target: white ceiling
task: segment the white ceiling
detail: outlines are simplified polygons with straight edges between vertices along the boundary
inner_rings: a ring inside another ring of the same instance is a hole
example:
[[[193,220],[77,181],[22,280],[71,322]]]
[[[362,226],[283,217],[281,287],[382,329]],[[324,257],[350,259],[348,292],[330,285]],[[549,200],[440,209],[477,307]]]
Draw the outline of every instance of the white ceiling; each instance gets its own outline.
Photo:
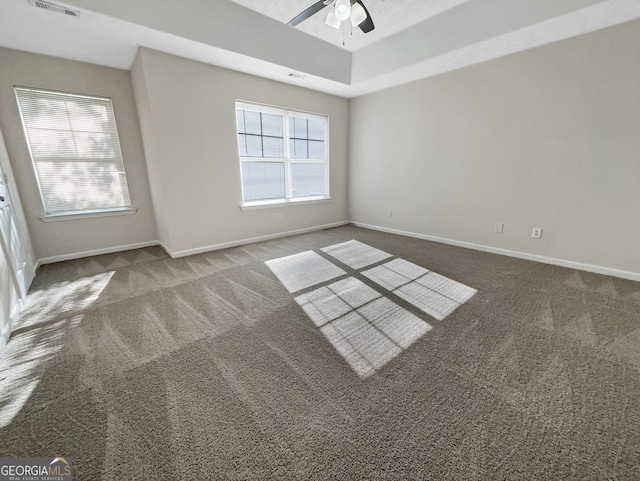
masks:
[[[377,28],[367,35],[356,29],[342,42],[342,33],[324,25],[325,10],[296,27],[288,27],[285,23],[316,0],[181,0],[67,0],[58,3],[81,11],[76,18],[31,7],[27,0],[0,0],[0,46],[127,69],[131,66],[139,45],[203,62],[347,97],[353,97],[459,68],[632,20],[640,18],[640,0],[364,0]],[[302,74],[303,79],[288,77],[291,72]]]
[[[441,13],[470,0],[362,0],[375,24],[375,30],[365,34],[358,28],[352,29],[350,22],[342,22],[342,27],[339,31],[329,27],[324,23],[329,9],[324,9],[297,26],[295,28],[352,52]],[[231,0],[237,3],[283,23],[288,23],[291,19],[311,5],[315,4],[317,0]]]

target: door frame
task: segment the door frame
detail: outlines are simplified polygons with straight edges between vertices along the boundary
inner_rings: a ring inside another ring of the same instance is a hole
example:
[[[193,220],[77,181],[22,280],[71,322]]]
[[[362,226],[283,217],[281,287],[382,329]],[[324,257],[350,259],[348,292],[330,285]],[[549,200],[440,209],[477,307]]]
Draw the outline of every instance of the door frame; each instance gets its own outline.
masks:
[[[9,202],[23,258],[18,260],[23,264],[23,272],[21,278],[17,275],[11,255],[10,246],[6,245],[4,238],[0,234],[0,255],[5,256],[10,278],[15,285],[16,295],[15,305],[8,306],[8,329],[4,332],[0,331],[0,355],[1,355],[19,314],[25,297],[36,273],[36,265],[25,216],[20,199],[3,136],[0,128],[0,175],[4,175],[5,195]]]

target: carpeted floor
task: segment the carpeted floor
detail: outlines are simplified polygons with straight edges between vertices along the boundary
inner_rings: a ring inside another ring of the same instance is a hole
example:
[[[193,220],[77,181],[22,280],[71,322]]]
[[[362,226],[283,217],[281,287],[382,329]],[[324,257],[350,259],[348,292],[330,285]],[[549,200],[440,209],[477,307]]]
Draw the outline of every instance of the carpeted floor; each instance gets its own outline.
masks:
[[[157,247],[41,266],[24,311],[0,363],[0,456],[72,456],[75,479],[352,480],[640,480],[640,283],[346,226],[339,228],[173,260]],[[465,296],[433,315],[425,314],[425,300],[413,302],[412,291],[384,284],[397,273],[384,270],[401,264],[398,257],[434,272],[438,283]],[[389,257],[370,249],[349,265],[353,250],[321,249],[354,240],[393,256]],[[308,276],[298,276],[287,261],[271,262],[305,252]],[[374,297],[387,306],[382,311],[369,304]],[[363,324],[349,331],[350,322]]]

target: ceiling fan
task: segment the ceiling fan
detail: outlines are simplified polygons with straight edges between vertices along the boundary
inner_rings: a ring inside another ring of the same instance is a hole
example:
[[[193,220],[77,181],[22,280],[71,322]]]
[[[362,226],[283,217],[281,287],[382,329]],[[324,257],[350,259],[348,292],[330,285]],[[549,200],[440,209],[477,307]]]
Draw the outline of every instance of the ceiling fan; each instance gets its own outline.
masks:
[[[298,25],[329,5],[333,4],[329,10],[325,23],[330,26],[336,29],[340,28],[341,22],[349,19],[353,27],[359,26],[361,30],[365,33],[372,31],[375,27],[368,11],[361,0],[319,0],[292,19],[287,25],[292,26]]]

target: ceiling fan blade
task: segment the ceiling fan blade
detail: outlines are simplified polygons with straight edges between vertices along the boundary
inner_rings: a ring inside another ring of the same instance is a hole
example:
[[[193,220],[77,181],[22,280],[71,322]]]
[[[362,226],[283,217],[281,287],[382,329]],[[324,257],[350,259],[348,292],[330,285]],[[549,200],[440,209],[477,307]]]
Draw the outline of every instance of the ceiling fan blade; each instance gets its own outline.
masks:
[[[312,5],[292,19],[292,20],[286,24],[290,26],[295,26],[301,23],[309,18],[321,10],[327,5],[324,0],[320,0]]]
[[[361,5],[365,11],[367,15],[367,17],[359,26],[360,29],[365,33],[372,31],[375,27],[371,17],[366,7],[363,3],[362,0],[355,0],[355,3],[357,3]]]

